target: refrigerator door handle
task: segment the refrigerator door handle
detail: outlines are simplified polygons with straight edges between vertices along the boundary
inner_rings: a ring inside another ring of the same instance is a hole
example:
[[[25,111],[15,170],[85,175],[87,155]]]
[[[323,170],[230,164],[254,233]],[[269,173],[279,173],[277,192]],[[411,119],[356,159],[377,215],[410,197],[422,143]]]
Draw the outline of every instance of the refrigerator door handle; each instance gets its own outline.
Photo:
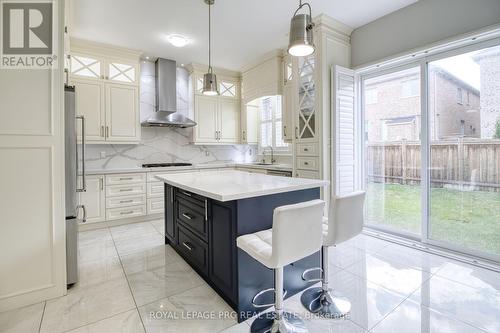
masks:
[[[76,118],[81,120],[81,134],[82,156],[82,186],[81,188],[77,188],[77,192],[86,192],[86,188],[87,186],[86,182],[85,167],[85,117],[82,115],[78,115],[80,116],[76,116]],[[78,146],[76,149],[76,155],[77,159],[76,163],[77,169],[76,176],[77,174],[77,185],[78,183],[78,167],[79,163],[78,158]]]

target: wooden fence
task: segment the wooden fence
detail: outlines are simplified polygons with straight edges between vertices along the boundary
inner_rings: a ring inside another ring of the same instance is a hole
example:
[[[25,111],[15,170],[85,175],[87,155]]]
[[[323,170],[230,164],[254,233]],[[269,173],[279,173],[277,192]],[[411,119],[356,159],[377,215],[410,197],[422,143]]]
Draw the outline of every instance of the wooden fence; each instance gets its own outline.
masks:
[[[430,176],[433,187],[443,186],[452,187],[463,190],[471,190],[500,191],[500,140],[458,139],[431,142],[430,163]],[[404,141],[377,143],[368,143],[366,152],[367,164],[367,173],[369,181],[406,184],[419,184],[421,179],[421,147],[420,142]]]

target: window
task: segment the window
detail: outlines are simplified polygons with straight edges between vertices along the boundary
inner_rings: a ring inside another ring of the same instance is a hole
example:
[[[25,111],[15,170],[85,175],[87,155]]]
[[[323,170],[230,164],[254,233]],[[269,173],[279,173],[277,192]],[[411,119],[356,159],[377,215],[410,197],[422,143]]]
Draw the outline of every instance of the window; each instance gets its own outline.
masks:
[[[219,87],[220,95],[226,97],[236,97],[236,87],[235,83],[225,81],[221,81],[219,85]]]
[[[289,151],[289,145],[283,141],[282,130],[282,114],[281,95],[264,97],[257,102],[259,106],[259,117],[260,121],[259,132],[259,150],[261,151],[268,146],[278,151],[287,152]]]
[[[471,92],[467,91],[467,106],[470,106],[471,101],[470,97],[470,93]]]
[[[368,104],[374,104],[378,103],[378,89],[374,88],[370,88],[372,89],[367,89],[365,92],[365,103]]]
[[[420,80],[416,79],[405,81],[402,84],[402,89],[401,96],[402,98],[415,97],[420,96],[420,89],[419,84],[420,86]]]
[[[463,105],[463,93],[462,88],[457,88],[457,104],[462,105]]]

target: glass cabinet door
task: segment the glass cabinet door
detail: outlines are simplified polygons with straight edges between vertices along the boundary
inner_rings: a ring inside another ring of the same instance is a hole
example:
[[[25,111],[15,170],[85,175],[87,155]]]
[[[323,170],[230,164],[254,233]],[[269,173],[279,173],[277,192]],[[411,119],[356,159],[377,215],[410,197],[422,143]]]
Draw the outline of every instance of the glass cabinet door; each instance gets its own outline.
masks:
[[[316,123],[315,88],[314,71],[315,59],[313,55],[308,57],[300,58],[298,67],[299,85],[299,108],[296,137],[300,140],[303,139],[314,139],[316,136]]]
[[[108,62],[108,75],[106,78],[109,80],[118,82],[123,83],[134,83],[137,81],[136,76],[136,66],[131,64],[126,64],[115,62]]]
[[[70,73],[73,75],[88,78],[98,79],[102,78],[101,60],[88,56],[78,55],[72,54],[69,61]]]

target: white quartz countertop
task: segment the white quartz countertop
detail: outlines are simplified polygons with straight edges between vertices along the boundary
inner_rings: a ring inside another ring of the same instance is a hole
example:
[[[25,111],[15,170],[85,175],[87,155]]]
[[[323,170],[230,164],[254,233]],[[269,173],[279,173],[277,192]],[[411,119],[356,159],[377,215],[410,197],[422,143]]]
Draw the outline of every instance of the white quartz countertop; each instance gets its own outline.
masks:
[[[86,174],[91,175],[111,174],[128,173],[153,172],[171,171],[186,170],[186,171],[193,170],[213,169],[222,168],[229,168],[240,167],[256,169],[275,170],[292,171],[292,166],[287,164],[283,164],[261,165],[254,163],[214,163],[196,164],[191,166],[169,167],[143,168],[139,166],[130,168],[120,168],[100,169],[96,169],[86,170]]]
[[[203,171],[196,173],[182,173],[158,175],[156,178],[172,186],[219,201],[228,201],[294,191],[322,187],[328,185],[329,181],[273,176],[234,170],[217,170],[215,171]]]

